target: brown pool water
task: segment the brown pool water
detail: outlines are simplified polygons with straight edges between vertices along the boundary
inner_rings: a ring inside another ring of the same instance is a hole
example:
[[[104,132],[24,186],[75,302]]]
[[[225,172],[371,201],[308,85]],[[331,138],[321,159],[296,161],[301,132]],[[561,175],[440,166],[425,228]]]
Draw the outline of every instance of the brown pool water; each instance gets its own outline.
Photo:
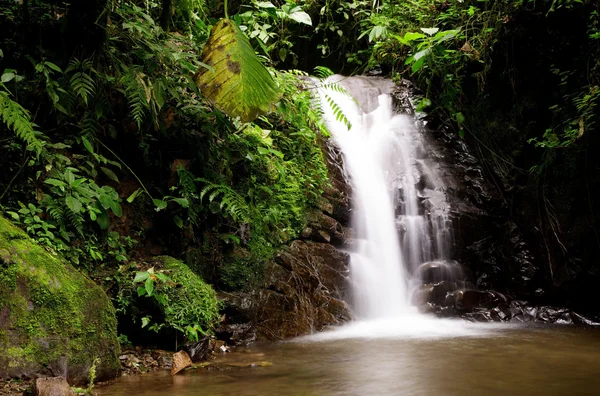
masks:
[[[186,370],[183,374],[171,377],[166,370],[122,378],[112,384],[97,389],[100,396],[132,395],[216,395],[220,396],[281,395],[555,395],[600,395],[600,329],[580,328],[562,326],[538,327],[496,329],[480,336],[424,339],[414,338],[362,338],[315,341],[303,339],[244,348],[218,358],[215,363],[223,367],[224,371],[208,371],[202,368]],[[251,362],[269,362],[246,368],[226,369],[232,365],[246,366]]]

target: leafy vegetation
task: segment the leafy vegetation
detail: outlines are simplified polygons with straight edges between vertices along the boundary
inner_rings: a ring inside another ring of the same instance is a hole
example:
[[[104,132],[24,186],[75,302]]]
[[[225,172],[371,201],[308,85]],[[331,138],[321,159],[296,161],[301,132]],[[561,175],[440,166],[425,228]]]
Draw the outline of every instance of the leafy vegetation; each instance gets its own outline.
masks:
[[[212,287],[201,279],[190,281],[192,275],[182,263],[155,269],[145,263],[152,261],[150,250],[188,258],[188,266],[216,288],[231,290],[247,288],[262,278],[262,266],[280,247],[299,235],[304,225],[307,209],[316,202],[327,184],[327,172],[320,148],[320,136],[326,133],[309,92],[304,91],[297,73],[275,70],[268,56],[275,54],[280,62],[296,58],[287,26],[312,26],[305,4],[257,2],[224,19],[200,1],[166,1],[141,4],[135,1],[97,2],[83,10],[77,1],[53,2],[39,1],[31,9],[28,3],[2,2],[0,25],[8,34],[0,40],[0,128],[1,162],[5,170],[0,177],[0,209],[49,252],[64,256],[108,290],[120,317],[134,320],[139,326],[157,331],[173,330],[191,340],[210,331],[218,322],[218,304]],[[222,38],[233,38],[230,46],[220,47]],[[160,314],[145,310],[151,300]],[[265,37],[249,28],[269,32]],[[45,40],[55,33],[57,40]]]

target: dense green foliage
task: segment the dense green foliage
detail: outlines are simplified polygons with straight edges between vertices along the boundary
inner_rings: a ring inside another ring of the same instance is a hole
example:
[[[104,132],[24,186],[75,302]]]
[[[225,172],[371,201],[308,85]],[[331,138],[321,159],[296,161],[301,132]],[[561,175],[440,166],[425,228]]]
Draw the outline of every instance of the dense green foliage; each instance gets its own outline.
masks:
[[[138,315],[135,274],[148,273],[153,250],[184,258],[193,270],[217,288],[230,290],[248,287],[261,278],[262,266],[280,246],[295,238],[305,224],[307,208],[317,200],[327,182],[327,172],[320,148],[319,135],[324,133],[318,110],[312,109],[310,92],[303,92],[297,74],[265,69],[278,99],[267,115],[253,122],[245,122],[217,111],[196,86],[194,75],[213,69],[199,60],[215,19],[203,1],[166,1],[161,3],[115,2],[88,2],[2,1],[0,26],[6,34],[0,41],[0,110],[0,134],[2,173],[0,177],[0,208],[50,252],[62,254],[97,281],[106,284],[121,317],[132,317],[143,327],[150,323],[147,317]],[[162,322],[152,321],[155,331],[166,326],[192,336],[216,325],[216,298],[209,286],[187,285],[181,269],[172,269],[156,284],[167,288],[161,293],[148,293],[164,308]],[[288,24],[311,24],[309,16],[290,2],[277,10],[275,17]],[[168,291],[182,285],[199,299],[185,298],[179,307]],[[261,19],[259,15],[247,10],[234,16],[236,21]],[[261,87],[250,73],[245,89]],[[264,43],[251,33],[252,44],[260,51]],[[240,66],[248,65],[253,55],[247,49]]]

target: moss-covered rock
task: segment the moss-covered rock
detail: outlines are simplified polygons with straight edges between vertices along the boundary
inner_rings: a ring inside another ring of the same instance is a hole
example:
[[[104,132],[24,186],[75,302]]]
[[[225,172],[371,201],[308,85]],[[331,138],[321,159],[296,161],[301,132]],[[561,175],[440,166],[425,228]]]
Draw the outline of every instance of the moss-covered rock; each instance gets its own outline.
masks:
[[[215,292],[211,286],[203,281],[201,277],[193,272],[186,264],[178,260],[168,256],[159,256],[154,258],[161,263],[163,268],[169,271],[171,278],[179,287],[171,288],[166,291],[166,295],[169,299],[156,299],[163,311],[165,322],[169,325],[175,328],[184,329],[188,326],[192,326],[197,325],[206,330],[212,329],[218,322],[220,317],[219,312],[219,303]]]
[[[65,376],[71,384],[85,383],[90,368],[95,359],[99,359],[96,368],[96,379],[101,380],[116,377],[120,372],[119,354],[120,349],[117,337],[115,312],[111,302],[102,289],[66,262],[36,245],[25,233],[0,216],[0,378],[14,377]]]

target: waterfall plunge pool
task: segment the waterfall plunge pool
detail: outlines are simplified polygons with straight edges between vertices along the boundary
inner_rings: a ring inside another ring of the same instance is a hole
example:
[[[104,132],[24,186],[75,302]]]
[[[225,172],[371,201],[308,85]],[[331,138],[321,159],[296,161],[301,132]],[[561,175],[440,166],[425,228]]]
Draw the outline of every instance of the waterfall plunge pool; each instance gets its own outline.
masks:
[[[213,361],[224,366],[259,361],[271,362],[270,366],[207,371],[203,369],[192,369],[173,377],[163,370],[135,376],[123,377],[107,387],[97,388],[99,396],[135,395],[214,396],[289,395],[323,396],[344,395],[448,395],[598,395],[600,387],[600,333],[597,329],[566,326],[533,326],[519,327],[482,325],[473,327],[469,337],[447,334],[441,337],[426,336],[422,339],[417,335],[374,338],[323,339],[321,334],[289,341],[238,349],[231,353],[219,357]]]

